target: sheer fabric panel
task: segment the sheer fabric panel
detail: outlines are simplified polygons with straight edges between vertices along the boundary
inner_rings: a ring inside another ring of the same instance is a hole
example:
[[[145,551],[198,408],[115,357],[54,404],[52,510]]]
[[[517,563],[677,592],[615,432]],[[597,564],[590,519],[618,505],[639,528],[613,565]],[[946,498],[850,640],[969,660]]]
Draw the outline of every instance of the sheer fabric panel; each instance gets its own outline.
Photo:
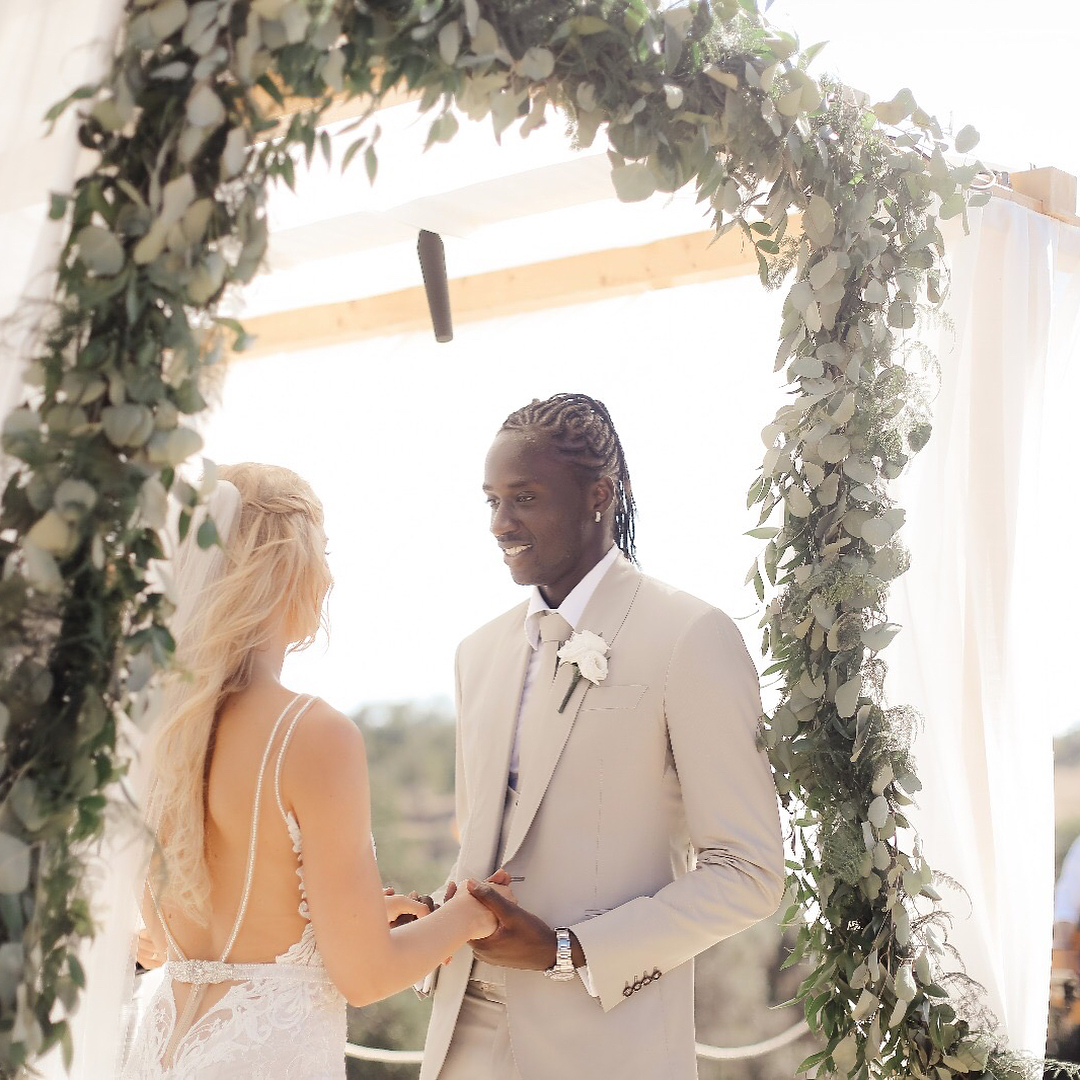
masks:
[[[50,295],[62,237],[62,224],[48,220],[48,193],[70,191],[79,167],[81,150],[75,136],[75,109],[60,120],[50,138],[43,118],[50,107],[77,87],[101,77],[123,9],[122,0],[37,0],[30,4],[5,3],[0,12],[0,70],[4,70],[9,91],[0,110],[0,251],[0,416],[5,416],[23,397],[22,379],[42,301]],[[119,1047],[121,1003],[130,989],[129,944],[136,915],[131,884],[136,876],[122,873],[124,867],[133,871],[141,858],[136,831],[117,820],[108,840],[91,861],[89,886],[102,931],[82,957],[92,989],[84,997],[74,1025],[75,1058],[69,1075],[55,1052],[42,1064],[47,1078],[113,1076],[107,1063]],[[119,817],[125,814],[118,802],[112,810]]]
[[[1014,1047],[1041,1054],[1045,1044],[1052,913],[1054,850],[1052,735],[1072,703],[1064,688],[1080,645],[1072,538],[1080,522],[1065,440],[1075,431],[1080,330],[1080,231],[999,199],[972,214],[970,235],[946,237],[954,272],[949,327],[932,344],[941,362],[941,386],[934,407],[934,436],[903,481],[898,500],[909,510],[904,536],[913,564],[894,590],[890,610],[905,629],[887,652],[889,702],[916,706],[926,722],[914,748],[924,786],[915,818],[931,865],[959,880],[968,896],[942,888],[955,923],[951,935],[971,976],[987,989],[991,1006]]]
[[[0,334],[0,411],[5,416],[21,397],[21,375],[25,366],[27,346],[36,318],[35,304],[49,296],[62,238],[62,224],[48,220],[48,193],[70,191],[83,151],[75,138],[76,109],[69,110],[48,138],[44,117],[50,107],[79,86],[99,79],[107,61],[123,9],[122,0],[37,0],[33,3],[6,3],[0,10],[0,69],[5,73],[8,89],[0,109],[0,223],[0,321]]]

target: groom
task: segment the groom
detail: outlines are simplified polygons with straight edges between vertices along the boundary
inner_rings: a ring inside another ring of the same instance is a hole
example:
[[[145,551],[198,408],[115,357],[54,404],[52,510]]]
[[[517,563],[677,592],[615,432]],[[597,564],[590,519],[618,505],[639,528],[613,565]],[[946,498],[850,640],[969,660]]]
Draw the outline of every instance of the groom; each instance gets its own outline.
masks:
[[[583,1080],[608,1075],[619,1080],[691,1080],[696,1076],[692,957],[774,912],[783,890],[783,855],[772,776],[754,737],[761,711],[756,673],[732,620],[704,602],[642,575],[633,564],[634,506],[623,451],[605,406],[583,395],[561,394],[526,406],[506,419],[487,457],[484,488],[491,510],[491,530],[516,583],[531,587],[529,599],[467,637],[457,653],[457,816],[463,839],[453,878],[485,879],[504,866],[519,904],[480,884],[475,894],[497,914],[501,926],[491,937],[459,951],[439,973],[421,1080]]]

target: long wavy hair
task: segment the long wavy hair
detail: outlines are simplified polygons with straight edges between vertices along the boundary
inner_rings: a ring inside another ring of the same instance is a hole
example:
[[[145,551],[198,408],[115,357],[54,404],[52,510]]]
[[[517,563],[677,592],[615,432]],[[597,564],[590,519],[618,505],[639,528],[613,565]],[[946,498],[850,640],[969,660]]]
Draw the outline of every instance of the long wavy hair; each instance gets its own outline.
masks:
[[[204,926],[209,916],[210,881],[205,846],[207,783],[217,721],[228,698],[250,686],[256,653],[269,645],[284,625],[291,641],[290,652],[309,647],[324,622],[324,603],[332,582],[326,559],[322,506],[307,482],[286,468],[252,463],[219,467],[219,477],[233,484],[240,494],[239,513],[229,536],[221,538],[223,569],[208,581],[194,604],[194,613],[177,632],[175,670],[167,677],[160,726],[155,736],[152,753],[153,788],[148,811],[159,840],[153,878],[160,900]],[[183,543],[196,543],[193,528]]]

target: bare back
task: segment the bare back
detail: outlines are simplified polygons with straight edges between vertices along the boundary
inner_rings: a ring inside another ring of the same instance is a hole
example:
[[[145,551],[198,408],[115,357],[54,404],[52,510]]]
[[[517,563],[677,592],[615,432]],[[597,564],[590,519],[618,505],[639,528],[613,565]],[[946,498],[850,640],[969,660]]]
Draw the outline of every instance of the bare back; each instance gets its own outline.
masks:
[[[284,687],[261,685],[232,696],[219,715],[211,756],[208,782],[206,844],[211,887],[209,924],[202,926],[163,905],[163,913],[174,937],[189,957],[218,958],[227,942],[243,897],[260,763],[268,751],[268,764],[262,782],[251,893],[258,903],[249,903],[229,956],[235,962],[270,962],[299,940],[307,921],[300,915],[296,854],[277,802],[275,787],[276,767],[289,726],[283,724],[271,743],[271,734],[280,714],[296,696]],[[148,927],[156,920],[152,910],[145,914]]]

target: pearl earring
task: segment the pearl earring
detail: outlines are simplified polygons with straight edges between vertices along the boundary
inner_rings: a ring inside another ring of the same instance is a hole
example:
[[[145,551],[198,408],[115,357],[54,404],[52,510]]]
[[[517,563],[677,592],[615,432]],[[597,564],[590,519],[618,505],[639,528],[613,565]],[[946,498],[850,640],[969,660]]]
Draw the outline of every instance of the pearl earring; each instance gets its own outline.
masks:
[[[601,521],[601,513],[598,509],[596,512],[595,510],[595,515],[594,519],[597,524]]]

